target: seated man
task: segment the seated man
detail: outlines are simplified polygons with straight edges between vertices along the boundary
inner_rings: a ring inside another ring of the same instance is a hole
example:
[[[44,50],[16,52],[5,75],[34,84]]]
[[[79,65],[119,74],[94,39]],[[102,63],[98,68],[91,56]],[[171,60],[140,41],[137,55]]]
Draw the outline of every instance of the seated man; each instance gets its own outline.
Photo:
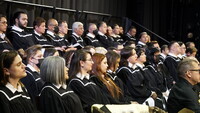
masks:
[[[171,113],[176,113],[182,109],[185,108],[189,109],[195,112],[195,113],[200,112],[200,107],[198,99],[198,95],[195,92],[193,86],[199,82],[200,82],[200,71],[199,62],[193,57],[187,57],[180,62],[178,66],[178,73],[180,78],[178,82],[175,84],[170,93],[169,96],[167,103],[168,112]]]

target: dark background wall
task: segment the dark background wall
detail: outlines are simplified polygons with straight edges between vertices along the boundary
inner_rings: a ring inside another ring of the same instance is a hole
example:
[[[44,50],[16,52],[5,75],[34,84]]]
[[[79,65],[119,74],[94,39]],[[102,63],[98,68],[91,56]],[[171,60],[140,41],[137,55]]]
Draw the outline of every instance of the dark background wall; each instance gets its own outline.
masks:
[[[124,26],[125,30],[127,29],[129,25],[133,25],[137,27],[138,31],[138,34],[143,31],[147,31],[149,33],[153,40],[158,40],[162,44],[167,44],[155,35],[133,22],[136,22],[141,25],[169,41],[174,40],[181,40],[185,41],[187,37],[187,33],[191,31],[194,35],[194,37],[199,43],[200,29],[200,0],[16,0],[22,2],[26,2],[57,7],[62,8],[73,9],[73,11],[68,11],[56,10],[52,8],[44,8],[35,6],[25,5],[14,3],[6,2],[6,0],[0,0],[0,13],[7,15],[9,21],[9,25],[11,25],[13,11],[14,12],[17,10],[25,10],[28,12],[29,22],[29,26],[32,26],[32,23],[36,16],[41,16],[47,20],[52,17],[58,20],[67,20],[70,28],[74,21],[80,21],[84,23],[87,29],[87,23],[92,22],[106,21],[108,24],[112,24],[116,23]],[[106,16],[101,14],[100,15],[94,14],[87,14],[82,12],[84,11],[88,11],[102,13],[106,14]]]

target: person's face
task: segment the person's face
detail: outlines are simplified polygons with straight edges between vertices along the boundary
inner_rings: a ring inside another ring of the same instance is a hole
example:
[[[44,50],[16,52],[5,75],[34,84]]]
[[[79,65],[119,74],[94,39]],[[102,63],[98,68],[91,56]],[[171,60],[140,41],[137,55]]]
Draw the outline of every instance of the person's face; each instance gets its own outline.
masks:
[[[68,72],[69,69],[65,66],[64,71],[65,75],[65,79],[68,80],[69,79]]]
[[[137,58],[137,61],[144,63],[146,62],[146,56],[144,52],[142,52],[140,56],[140,57]]]
[[[156,43],[155,42],[154,47],[159,49],[160,51],[160,47],[158,43]]]
[[[121,32],[118,31],[120,30],[118,25],[114,27],[116,28],[113,29],[113,33],[117,35]]]
[[[67,34],[68,32],[68,24],[65,22],[64,21],[60,27],[59,25],[59,32],[63,34]]]
[[[123,27],[119,27],[120,31],[119,29],[120,34],[123,34],[124,32]]]
[[[25,66],[22,62],[22,60],[20,56],[18,55],[17,55],[14,60],[9,69],[5,68],[4,69],[5,74],[8,75],[9,75],[9,79],[20,79],[26,76],[27,75],[25,70]]]
[[[107,58],[106,57],[101,61],[100,68],[101,66],[101,71],[104,73],[106,73],[108,65],[107,62]]]
[[[107,33],[110,37],[113,33],[113,31],[111,27],[109,27],[111,26],[107,27]]]
[[[27,14],[20,14],[20,16],[18,20],[17,18],[17,23],[18,25],[17,26],[23,29],[24,28],[26,28],[28,23],[28,18]]]
[[[141,36],[140,41],[146,44],[148,40],[148,36],[149,35],[145,34]]]
[[[169,52],[169,48],[165,48],[163,52],[163,54],[167,55]]]
[[[7,28],[7,19],[5,17],[1,17],[3,18],[0,18],[0,33],[5,33]]]
[[[183,55],[184,55],[186,51],[186,47],[185,44],[182,44],[180,47],[180,52],[181,50],[180,54]]]
[[[177,55],[180,54],[181,51],[180,46],[178,43],[174,43],[173,46],[173,48],[172,48]]]
[[[34,64],[38,64],[39,63],[39,59],[42,59],[43,57],[42,51],[40,50],[38,50],[34,56],[30,58],[30,62]]]
[[[103,33],[104,35],[107,31],[107,24],[105,23],[103,23],[102,26],[101,25],[99,31]]]
[[[136,33],[137,33],[136,29],[131,29],[129,32],[130,35],[134,37],[135,37]]]
[[[83,36],[82,35],[84,31],[84,29],[82,25],[79,25],[78,28],[75,29],[75,33],[79,36]]]
[[[129,63],[134,64],[136,63],[137,57],[136,51],[133,49],[132,51],[132,55],[127,59]]]
[[[51,22],[48,26],[48,30],[55,32],[54,31],[56,26],[57,28],[58,24],[57,20],[53,20],[55,19],[51,20]]]
[[[90,54],[86,54],[86,60],[85,61],[81,61],[81,65],[83,70],[86,72],[88,72],[92,70],[92,68],[93,62]]]
[[[119,66],[120,59],[119,57],[116,61],[115,66],[114,70],[115,69],[114,71],[116,71],[116,70]]]
[[[89,31],[89,32],[93,34],[93,31],[97,30],[97,26],[94,24],[90,26]]]
[[[45,22],[43,22],[43,24],[42,22],[40,26],[38,26],[36,25],[35,29],[37,33],[42,34],[46,33],[45,32],[45,27],[46,29],[45,24]]]
[[[198,63],[193,63],[194,68],[190,70],[189,70],[188,74],[189,73],[188,77],[190,78],[192,84],[194,85],[200,82],[200,70],[199,72],[200,68]]]

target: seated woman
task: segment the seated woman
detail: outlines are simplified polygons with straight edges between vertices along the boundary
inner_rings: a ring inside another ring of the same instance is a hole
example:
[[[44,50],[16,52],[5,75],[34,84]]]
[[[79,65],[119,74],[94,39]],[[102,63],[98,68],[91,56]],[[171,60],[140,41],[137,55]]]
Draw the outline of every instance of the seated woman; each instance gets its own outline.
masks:
[[[94,83],[89,80],[90,76],[89,73],[92,69],[93,62],[90,54],[89,53],[82,50],[77,50],[72,57],[72,59],[70,65],[69,72],[70,78],[69,87],[78,95],[81,100],[83,107],[87,113],[91,112],[91,106],[94,104],[108,104],[110,103],[108,99],[103,95],[99,87]]]
[[[74,92],[67,87],[66,83],[66,79],[68,79],[68,69],[65,65],[65,60],[62,58],[58,56],[50,56],[46,58],[45,58],[41,66],[41,77],[45,82],[44,86],[43,87],[39,96],[40,96],[40,108],[43,113],[83,113],[83,109],[79,98]]]
[[[20,83],[20,79],[26,76],[25,66],[22,62],[22,60],[20,56],[15,51],[11,51],[9,52],[5,52],[0,55],[0,97],[0,113],[35,113],[37,112],[33,105],[29,96],[25,88],[21,82]]]
[[[27,65],[26,70],[27,76],[21,79],[22,83],[24,84],[27,89],[29,93],[33,103],[35,104],[33,105],[37,105],[37,101],[35,100],[38,98],[36,98],[40,92],[42,87],[44,83],[45,82],[41,79],[40,74],[40,67],[39,67],[41,63],[41,60],[43,60],[43,55],[41,50],[42,48],[43,47],[39,45],[35,45],[30,47],[25,51],[26,53],[26,57]]]
[[[124,97],[123,91],[119,88],[117,84],[115,84],[115,82],[106,74],[108,65],[107,63],[107,59],[105,55],[97,53],[95,53],[92,57],[92,58],[94,62],[94,64],[92,68],[92,72],[93,74],[90,79],[99,86],[101,90],[104,94],[105,95],[106,95],[109,100],[111,104],[117,104],[130,103],[130,101],[125,100]]]

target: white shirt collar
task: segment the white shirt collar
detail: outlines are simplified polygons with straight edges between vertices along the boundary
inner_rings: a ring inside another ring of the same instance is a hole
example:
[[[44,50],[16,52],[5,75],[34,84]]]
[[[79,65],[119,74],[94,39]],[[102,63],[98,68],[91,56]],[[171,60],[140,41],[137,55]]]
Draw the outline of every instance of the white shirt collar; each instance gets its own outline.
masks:
[[[4,39],[6,35],[3,33],[1,34],[0,35],[0,39],[1,37],[4,41]]]
[[[43,35],[41,34],[40,34],[34,30],[34,33],[39,36]]]
[[[14,25],[12,28],[12,29],[20,32],[24,31],[24,30]]]
[[[79,73],[75,76],[81,79],[82,80],[85,78],[89,80],[90,76],[89,74],[84,75],[80,73]]]
[[[59,85],[53,84],[57,89],[60,89],[62,87],[64,89],[68,88],[67,87],[67,85],[65,84],[57,84]]]
[[[176,59],[177,57],[178,56],[172,53],[168,53],[168,55],[175,57]]]
[[[166,57],[166,55],[162,53],[159,54],[164,57],[165,59]]]
[[[27,67],[31,69],[31,71],[36,72],[37,72],[35,68],[29,64],[27,64]]]
[[[15,91],[22,92],[23,92],[22,88],[20,84],[17,84],[17,89],[15,88],[8,82],[5,86],[13,93],[17,92]]]
[[[51,36],[55,37],[55,33],[54,33],[51,31],[47,30],[47,34],[51,35]]]
[[[128,63],[128,67],[133,68],[131,69],[135,69],[137,66],[136,65],[129,62]]]
[[[126,34],[130,37],[132,36],[128,33]]]
[[[137,63],[135,65],[141,68],[144,68],[145,65],[143,64],[144,65]]]
[[[98,34],[102,36],[105,36],[105,34],[101,33],[103,32],[98,31]]]
[[[138,41],[138,44],[145,45],[146,45],[146,44],[140,41]]]
[[[91,33],[88,33],[87,36],[94,38],[95,38],[95,35]]]
[[[77,37],[81,37],[79,36],[75,33],[75,32],[71,33]]]

